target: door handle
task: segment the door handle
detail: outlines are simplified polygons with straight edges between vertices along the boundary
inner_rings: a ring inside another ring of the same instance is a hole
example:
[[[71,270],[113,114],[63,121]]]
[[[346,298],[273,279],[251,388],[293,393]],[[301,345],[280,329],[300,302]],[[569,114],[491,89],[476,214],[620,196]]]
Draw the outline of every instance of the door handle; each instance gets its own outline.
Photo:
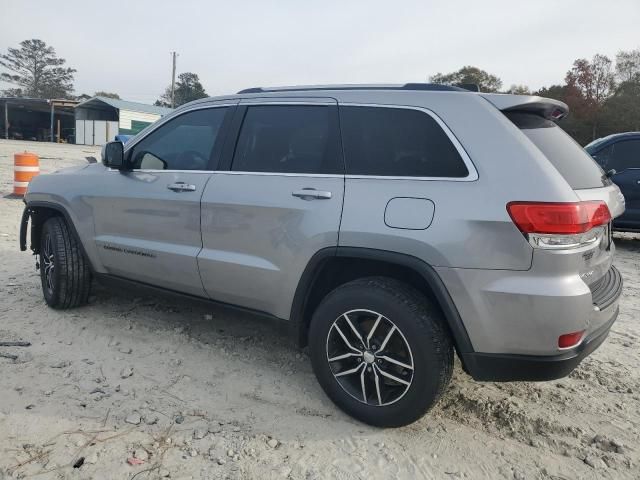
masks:
[[[175,192],[191,192],[196,191],[196,186],[192,184],[188,184],[184,182],[178,182],[171,184],[167,185],[167,188]]]
[[[292,196],[300,198],[304,200],[325,199],[332,199],[332,193],[328,191],[322,191],[311,188],[303,188],[303,189],[292,192]]]

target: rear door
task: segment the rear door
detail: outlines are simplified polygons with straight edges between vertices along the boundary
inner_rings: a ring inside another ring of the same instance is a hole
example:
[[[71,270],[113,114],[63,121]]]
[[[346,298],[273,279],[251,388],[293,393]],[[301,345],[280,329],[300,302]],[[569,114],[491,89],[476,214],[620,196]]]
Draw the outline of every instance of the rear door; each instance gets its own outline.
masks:
[[[170,119],[128,148],[126,156],[132,167],[131,171],[105,171],[104,182],[97,186],[87,200],[94,204],[95,240],[101,260],[108,273],[189,294],[205,296],[197,265],[197,256],[202,247],[200,227],[200,200],[222,150],[225,128],[232,115],[233,106],[226,105],[192,109]]]
[[[343,163],[339,143],[337,105],[335,100],[328,98],[311,99],[258,99],[242,101],[237,109],[232,128],[237,134],[236,142],[227,142],[223,170],[215,173],[205,189],[202,201],[202,228],[203,248],[197,260],[205,290],[213,299],[269,313],[282,318],[289,318],[292,300],[299,280],[311,257],[320,249],[337,246],[344,189]]]
[[[607,165],[607,169],[615,169],[617,173],[613,176],[613,180],[620,188],[625,198],[626,204],[626,209],[624,214],[616,220],[615,225],[624,228],[640,228],[640,139],[631,139],[617,142],[613,145]]]

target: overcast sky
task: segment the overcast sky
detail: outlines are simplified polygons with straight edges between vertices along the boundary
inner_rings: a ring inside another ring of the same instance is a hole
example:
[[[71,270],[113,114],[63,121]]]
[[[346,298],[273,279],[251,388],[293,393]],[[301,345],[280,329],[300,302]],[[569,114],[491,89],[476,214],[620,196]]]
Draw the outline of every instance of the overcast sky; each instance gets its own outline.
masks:
[[[398,83],[426,81],[429,75],[456,70],[465,64],[477,66],[501,77],[505,86],[524,83],[534,89],[562,81],[574,59],[601,53],[614,57],[618,50],[640,48],[640,0],[582,0],[382,1],[285,0],[277,1],[111,0],[100,2],[89,0],[0,0],[0,52],[28,38],[38,38],[53,46],[68,65],[76,69],[75,94],[107,90],[133,101],[153,102],[170,82],[171,69],[170,50],[178,51],[177,72],[196,72],[210,95],[232,93],[246,87],[329,83]]]

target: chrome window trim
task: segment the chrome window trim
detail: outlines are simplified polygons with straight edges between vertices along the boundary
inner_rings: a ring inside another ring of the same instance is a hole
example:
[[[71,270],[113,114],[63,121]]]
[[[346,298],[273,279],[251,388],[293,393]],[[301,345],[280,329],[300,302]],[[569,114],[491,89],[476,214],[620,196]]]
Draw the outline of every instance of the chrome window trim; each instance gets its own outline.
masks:
[[[313,97],[297,100],[293,100],[285,99],[283,100],[273,97],[269,98],[262,98],[244,99],[240,100],[239,105],[248,107],[253,106],[258,106],[263,105],[267,106],[280,105],[295,105],[318,106],[337,106],[338,102],[337,99],[330,97]],[[318,101],[309,101],[314,99]]]
[[[327,178],[343,178],[346,176],[343,174],[330,174],[308,173],[296,173],[274,172],[260,172],[238,171],[218,170],[214,172],[215,174],[234,175],[241,175],[264,176],[275,176],[298,177],[304,177]]]
[[[467,177],[432,177],[410,176],[392,176],[376,175],[354,174],[346,174],[344,178],[351,179],[378,179],[434,181],[468,182],[477,181],[479,177],[477,170],[470,157],[460,142],[448,126],[436,113],[429,109],[424,107],[406,105],[390,104],[355,103],[351,102],[339,103],[338,106],[361,107],[388,108],[414,110],[420,111],[428,115],[435,120],[437,124],[441,127],[460,155],[468,171]]]

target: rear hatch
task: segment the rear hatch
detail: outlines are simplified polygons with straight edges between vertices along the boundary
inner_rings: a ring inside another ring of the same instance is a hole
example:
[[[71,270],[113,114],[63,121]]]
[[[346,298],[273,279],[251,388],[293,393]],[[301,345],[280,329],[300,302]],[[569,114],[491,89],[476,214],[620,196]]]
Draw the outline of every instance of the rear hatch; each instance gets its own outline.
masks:
[[[617,186],[613,184],[600,167],[586,151],[557,125],[556,121],[564,117],[568,112],[568,107],[563,103],[555,100],[531,96],[488,94],[482,95],[501,110],[545,156],[575,192],[578,202],[605,202],[612,219],[622,214],[624,210],[624,198]],[[597,287],[609,272],[611,266],[614,249],[611,239],[611,222],[599,228],[601,235],[599,240],[575,251],[581,256],[579,273],[584,282],[593,289]]]

